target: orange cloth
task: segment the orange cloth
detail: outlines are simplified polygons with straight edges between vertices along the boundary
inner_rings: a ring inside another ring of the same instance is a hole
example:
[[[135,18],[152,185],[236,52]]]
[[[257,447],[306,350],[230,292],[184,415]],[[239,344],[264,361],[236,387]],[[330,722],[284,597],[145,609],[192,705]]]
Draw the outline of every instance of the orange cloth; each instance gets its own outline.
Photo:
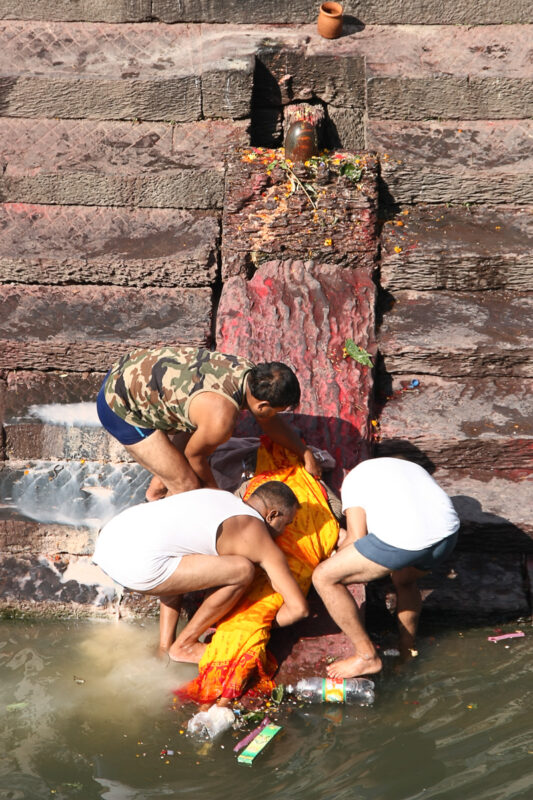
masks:
[[[235,698],[248,691],[257,694],[269,694],[275,685],[272,676],[278,668],[275,659],[266,650],[272,624],[283,601],[281,595],[274,592],[264,572],[258,568],[255,581],[243,598],[218,624],[217,629],[200,662],[198,677],[175,692],[183,700],[190,700],[200,703],[211,703],[220,697]],[[290,568],[304,595],[309,591],[313,568],[321,561],[329,556],[337,541],[339,527],[330,510],[322,486],[300,464],[296,455],[267,440],[259,448],[256,473],[247,490],[246,498],[264,481],[277,480],[285,482],[295,493],[301,505],[293,522],[276,540],[286,556]]]

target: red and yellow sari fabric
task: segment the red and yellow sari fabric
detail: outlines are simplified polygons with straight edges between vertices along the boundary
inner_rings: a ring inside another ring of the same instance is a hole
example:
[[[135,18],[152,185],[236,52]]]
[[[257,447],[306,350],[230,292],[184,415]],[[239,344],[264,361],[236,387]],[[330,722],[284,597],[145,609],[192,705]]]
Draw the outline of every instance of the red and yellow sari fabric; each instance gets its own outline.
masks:
[[[272,678],[277,668],[276,660],[267,652],[270,630],[282,601],[281,595],[274,592],[265,573],[259,568],[254,582],[242,599],[218,624],[216,631],[199,664],[199,676],[177,690],[176,694],[183,700],[190,700],[200,703],[211,703],[220,697],[233,699],[244,694],[269,694],[275,685]],[[245,499],[262,483],[272,480],[284,481],[294,492],[301,504],[294,521],[275,541],[285,554],[291,570],[304,594],[308,592],[314,567],[330,555],[337,541],[338,524],[331,512],[324,492],[319,482],[308,473],[299,462],[297,456],[267,439],[263,440],[258,452],[256,474],[248,486]]]

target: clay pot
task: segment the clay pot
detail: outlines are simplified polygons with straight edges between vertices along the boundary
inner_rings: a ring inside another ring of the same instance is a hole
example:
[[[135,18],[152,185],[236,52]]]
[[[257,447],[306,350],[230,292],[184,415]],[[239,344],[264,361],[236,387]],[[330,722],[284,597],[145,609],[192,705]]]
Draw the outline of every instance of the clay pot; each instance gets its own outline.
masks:
[[[318,33],[325,38],[332,39],[340,37],[343,25],[343,15],[342,17],[343,8],[341,4],[337,2],[325,2],[321,4],[317,25]]]
[[[316,128],[312,123],[303,120],[293,122],[289,127],[284,141],[285,158],[295,162],[304,162],[319,153]]]

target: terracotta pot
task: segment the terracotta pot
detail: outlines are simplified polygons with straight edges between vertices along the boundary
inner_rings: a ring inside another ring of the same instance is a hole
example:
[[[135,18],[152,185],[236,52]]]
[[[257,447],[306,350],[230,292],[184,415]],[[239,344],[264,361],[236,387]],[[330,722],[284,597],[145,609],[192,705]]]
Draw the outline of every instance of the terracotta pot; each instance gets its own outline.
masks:
[[[343,15],[342,17],[343,8],[341,4],[336,2],[325,2],[321,4],[317,25],[318,33],[325,38],[332,39],[340,37],[343,25]]]
[[[307,121],[303,120],[294,122],[289,126],[284,143],[285,157],[294,162],[304,162],[313,156],[318,155],[318,149],[317,134],[315,126]]]

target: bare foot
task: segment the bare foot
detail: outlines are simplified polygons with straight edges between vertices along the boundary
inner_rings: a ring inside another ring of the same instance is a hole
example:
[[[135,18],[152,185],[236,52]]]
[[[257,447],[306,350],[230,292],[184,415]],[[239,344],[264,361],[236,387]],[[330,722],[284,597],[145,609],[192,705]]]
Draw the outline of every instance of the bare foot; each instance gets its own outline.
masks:
[[[178,645],[177,640],[171,647],[168,652],[169,658],[173,661],[178,661],[190,663],[198,663],[201,659],[207,645],[200,642],[196,642],[189,645]]]
[[[145,494],[146,500],[150,502],[156,500],[163,498],[167,495],[168,490],[164,483],[157,476],[153,476],[153,477],[147,489]]]
[[[358,655],[345,659],[334,662],[326,667],[328,677],[338,679],[355,677],[365,675],[374,674],[378,672],[382,669],[382,662],[377,654],[371,657],[363,657]]]

